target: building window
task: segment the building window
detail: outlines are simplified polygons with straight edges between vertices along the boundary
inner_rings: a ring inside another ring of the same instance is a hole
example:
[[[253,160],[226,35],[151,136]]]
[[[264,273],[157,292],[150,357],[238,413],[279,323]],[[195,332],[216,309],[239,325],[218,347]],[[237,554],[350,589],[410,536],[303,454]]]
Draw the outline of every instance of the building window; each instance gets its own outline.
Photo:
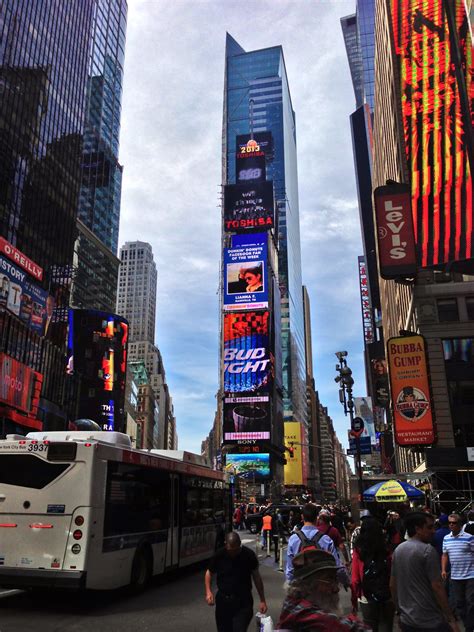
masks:
[[[467,297],[466,298],[466,306],[467,316],[469,320],[474,320],[474,296],[469,296]]]
[[[437,303],[438,315],[439,322],[450,322],[459,321],[459,316],[457,300],[456,298],[451,298],[447,299],[437,299]]]

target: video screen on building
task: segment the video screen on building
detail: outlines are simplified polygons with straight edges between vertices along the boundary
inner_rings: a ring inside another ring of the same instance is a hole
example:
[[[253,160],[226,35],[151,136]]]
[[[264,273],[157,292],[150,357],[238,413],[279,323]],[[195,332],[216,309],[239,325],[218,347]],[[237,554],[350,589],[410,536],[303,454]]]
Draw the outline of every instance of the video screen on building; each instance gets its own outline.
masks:
[[[92,310],[69,310],[68,360],[67,373],[79,372],[81,376],[81,392],[79,416],[89,418],[96,422],[105,430],[121,431],[124,421],[124,406],[126,375],[128,332],[128,322],[118,315]]]
[[[255,132],[251,138],[251,134],[238,135],[236,138],[236,153],[244,153],[249,146],[249,141],[255,141],[259,148],[259,150],[263,152],[267,160],[272,160],[274,151],[272,132]]]
[[[252,229],[268,229],[274,227],[274,205],[273,182],[269,181],[259,183],[236,185],[231,184],[224,187],[224,218],[225,230],[228,232],[233,232]]]
[[[225,471],[234,476],[245,479],[251,482],[256,482],[265,480],[270,477],[270,453],[258,453],[256,454],[226,454],[225,459]]]
[[[224,443],[236,443],[248,441],[270,440],[270,429],[271,417],[269,396],[250,396],[248,397],[226,397],[224,400],[224,422],[223,426],[224,438]]]
[[[233,248],[224,249],[224,310],[255,309],[261,309],[268,308],[268,281],[267,258],[267,233],[259,233],[246,236],[245,242],[236,246],[233,242]]]
[[[410,170],[413,221],[419,256],[418,264],[424,267],[464,261],[474,257],[474,214],[470,154],[468,140],[472,135],[471,129],[473,112],[472,95],[472,42],[465,2],[445,2],[441,0],[391,0],[391,14],[395,52],[398,58],[402,114],[407,162]],[[461,54],[461,65],[457,64],[452,40],[457,40]],[[449,27],[448,14],[452,15],[455,26],[452,33]]]
[[[266,181],[266,155],[263,146],[259,144],[256,134],[253,139],[248,135],[246,136],[237,136],[236,141],[236,180],[237,184],[243,184],[261,182]],[[247,139],[243,143],[243,138]]]
[[[224,314],[224,347],[223,352],[224,390],[228,393],[257,393],[268,392],[272,377],[272,365],[269,347],[269,312],[247,311],[249,312],[232,312]]]

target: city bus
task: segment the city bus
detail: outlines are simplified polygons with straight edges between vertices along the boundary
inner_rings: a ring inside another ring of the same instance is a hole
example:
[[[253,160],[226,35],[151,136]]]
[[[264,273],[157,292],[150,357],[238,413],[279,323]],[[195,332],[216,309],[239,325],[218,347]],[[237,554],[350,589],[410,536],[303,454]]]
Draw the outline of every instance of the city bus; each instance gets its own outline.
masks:
[[[231,501],[225,475],[204,465],[204,458],[188,452],[132,449],[129,436],[114,432],[55,432],[31,432],[25,436],[11,435],[0,441],[0,586],[7,588],[51,587],[81,589],[113,589],[128,585],[138,590],[144,588],[152,577],[208,558],[222,545],[231,520]]]

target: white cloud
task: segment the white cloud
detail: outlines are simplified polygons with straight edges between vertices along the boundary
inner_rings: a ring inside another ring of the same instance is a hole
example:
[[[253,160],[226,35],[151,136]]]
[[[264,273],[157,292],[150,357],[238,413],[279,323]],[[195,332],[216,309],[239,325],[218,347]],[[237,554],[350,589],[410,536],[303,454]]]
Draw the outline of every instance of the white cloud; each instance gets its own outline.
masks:
[[[354,11],[354,0],[208,0],[156,0],[152,2],[132,0],[129,4],[120,158],[124,165],[120,241],[140,239],[152,244],[158,271],[157,334],[176,411],[181,447],[197,451],[212,424],[216,405],[219,315],[217,295],[220,249],[220,220],[221,148],[225,31],[231,33],[247,51],[282,44],[297,123],[298,158],[303,274],[312,302],[313,348],[317,386],[343,439],[345,426],[334,380],[335,350],[346,348],[361,393],[364,387],[361,351],[362,345],[357,277],[357,255],[361,253],[360,235],[348,115],[353,111],[353,96],[339,18]]]

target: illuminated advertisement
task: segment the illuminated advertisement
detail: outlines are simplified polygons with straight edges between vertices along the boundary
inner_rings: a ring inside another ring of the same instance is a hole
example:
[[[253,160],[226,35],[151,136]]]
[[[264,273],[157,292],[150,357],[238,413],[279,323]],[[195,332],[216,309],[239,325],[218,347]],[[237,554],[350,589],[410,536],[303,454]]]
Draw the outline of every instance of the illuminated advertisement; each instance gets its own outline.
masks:
[[[248,235],[245,243],[224,250],[224,310],[257,309],[268,307],[268,297],[267,248],[267,234]]]
[[[372,395],[375,406],[384,408],[388,406],[390,401],[389,392],[387,362],[385,358],[385,353],[382,342],[375,342],[368,346],[371,372]]]
[[[237,397],[239,398],[228,397],[224,398],[224,422],[223,426],[224,438],[224,443],[237,443],[270,439],[270,426],[271,418],[269,396],[255,396],[253,397]]]
[[[33,277],[36,281],[42,281],[43,277],[43,270],[40,266],[30,259],[19,250],[2,237],[0,235],[0,252]]]
[[[228,393],[259,393],[268,391],[271,380],[272,366],[269,349],[269,311],[259,312],[250,311],[243,313],[225,313],[224,318],[224,354],[223,359],[224,381],[224,390]]]
[[[0,306],[18,316],[23,323],[40,335],[43,335],[45,326],[46,314],[47,292],[28,279],[28,275],[24,272],[22,268],[16,265],[6,258],[0,255]]]
[[[362,317],[364,336],[364,340],[367,345],[374,341],[374,327],[370,299],[368,282],[367,269],[364,256],[358,256],[359,270],[359,280],[361,303]]]
[[[224,217],[225,231],[230,232],[254,228],[267,229],[274,227],[274,206],[273,183],[269,181],[259,183],[240,185],[235,185],[231,184],[224,187]]]
[[[234,476],[245,479],[251,482],[255,482],[262,481],[270,477],[270,457],[269,453],[244,454],[226,454],[225,459],[225,471]]]
[[[68,373],[79,372],[82,378],[79,417],[94,419],[105,430],[114,430],[119,431],[123,430],[128,334],[128,322],[118,315],[92,310],[69,310],[69,328],[68,347],[69,357],[67,369]]]
[[[285,446],[291,450],[285,450],[285,455],[286,463],[284,466],[284,485],[303,485],[303,471],[302,436],[301,422],[284,422],[284,440]]]
[[[0,402],[5,403],[18,409],[26,413],[30,413],[32,400],[35,377],[35,372],[30,368],[4,353],[0,353]]]
[[[376,213],[379,263],[379,271],[382,278],[387,279],[394,279],[398,277],[413,277],[416,272],[416,251],[412,218],[410,189],[408,185],[395,185],[391,186],[384,186],[376,188],[374,192],[375,209]]]
[[[410,173],[412,215],[420,265],[425,267],[474,258],[473,230],[474,220],[469,142],[472,137],[471,127],[472,107],[472,44],[465,2],[444,2],[440,0],[391,0],[391,16],[395,50],[398,60],[403,128],[407,161]],[[452,44],[453,38],[460,45],[461,65],[456,62],[456,53]],[[452,18],[453,30],[449,29],[448,16]]]
[[[364,429],[361,435],[361,438],[368,437],[372,445],[376,443],[376,436],[373,411],[372,408],[372,401],[370,397],[354,397],[354,415],[363,419],[364,425]]]
[[[254,139],[250,139],[244,144],[237,143],[236,154],[236,180],[237,184],[245,184],[265,181],[266,177],[266,166],[265,153],[259,143]]]
[[[409,445],[430,444],[434,442],[433,416],[430,395],[424,337],[418,335],[390,338],[387,343],[387,355],[389,367],[389,374],[396,440],[399,445]]]

